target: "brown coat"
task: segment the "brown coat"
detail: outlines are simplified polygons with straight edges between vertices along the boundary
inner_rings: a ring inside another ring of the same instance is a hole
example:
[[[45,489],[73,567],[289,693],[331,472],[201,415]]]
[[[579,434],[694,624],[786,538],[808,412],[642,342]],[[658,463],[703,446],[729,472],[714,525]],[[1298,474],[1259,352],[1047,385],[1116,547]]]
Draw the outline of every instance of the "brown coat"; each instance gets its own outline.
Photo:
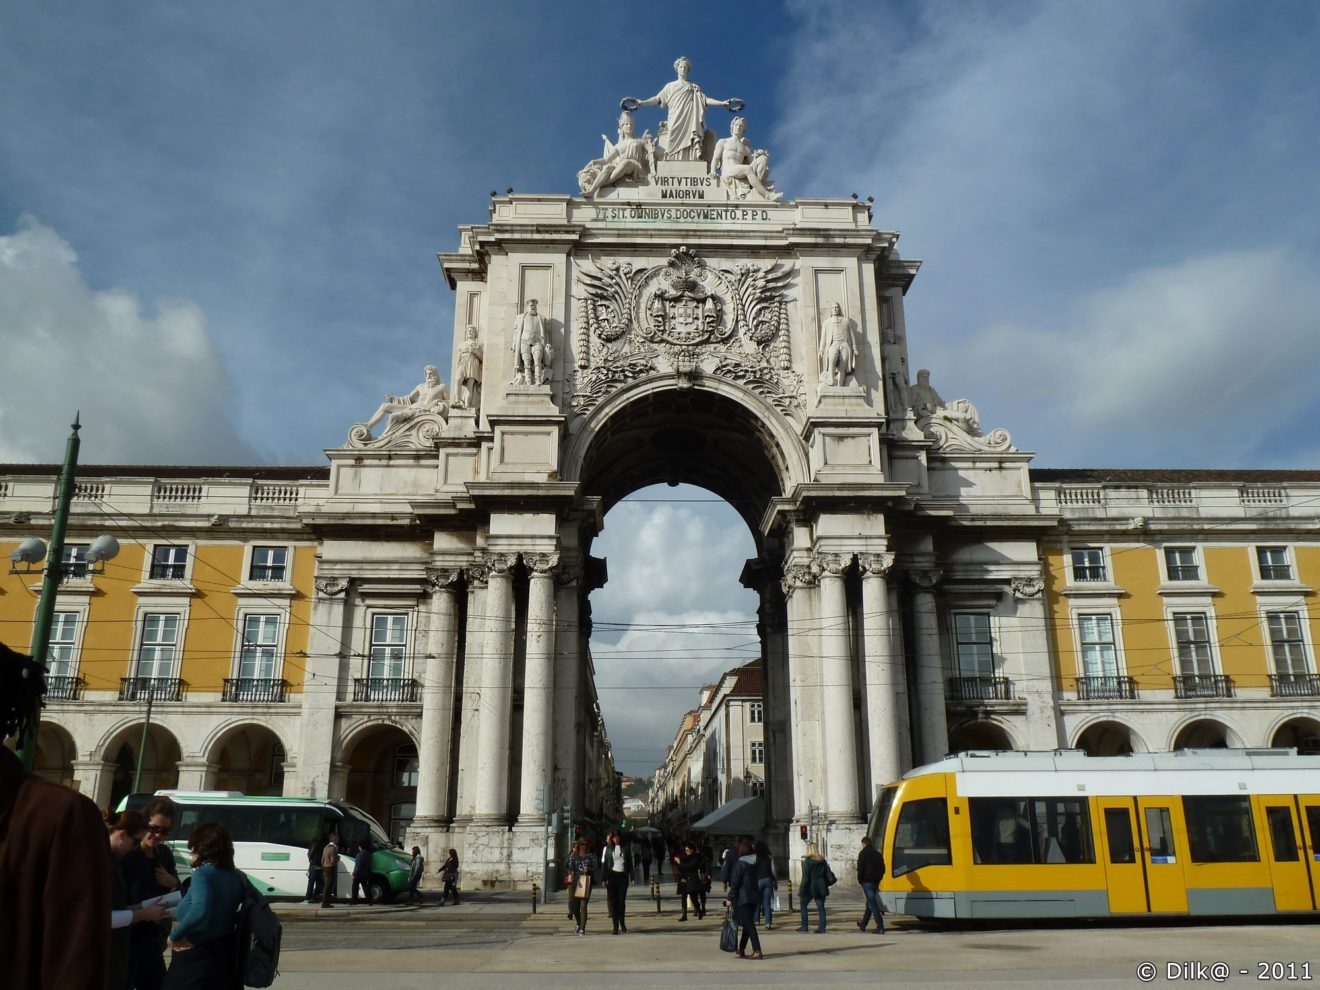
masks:
[[[0,984],[7,990],[105,990],[109,965],[112,862],[106,829],[95,803],[69,789],[24,773],[16,755],[0,746],[0,943],[3,966]]]

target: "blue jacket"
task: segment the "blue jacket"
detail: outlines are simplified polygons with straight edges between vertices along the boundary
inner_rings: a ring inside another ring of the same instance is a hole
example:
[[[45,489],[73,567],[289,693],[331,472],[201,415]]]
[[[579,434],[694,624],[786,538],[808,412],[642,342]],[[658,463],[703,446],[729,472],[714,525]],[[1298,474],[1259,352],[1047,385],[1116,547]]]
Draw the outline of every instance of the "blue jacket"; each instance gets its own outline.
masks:
[[[176,922],[169,936],[176,941],[183,939],[195,944],[210,942],[234,930],[243,897],[243,875],[238,869],[220,869],[206,862],[192,872],[189,889],[176,909]]]

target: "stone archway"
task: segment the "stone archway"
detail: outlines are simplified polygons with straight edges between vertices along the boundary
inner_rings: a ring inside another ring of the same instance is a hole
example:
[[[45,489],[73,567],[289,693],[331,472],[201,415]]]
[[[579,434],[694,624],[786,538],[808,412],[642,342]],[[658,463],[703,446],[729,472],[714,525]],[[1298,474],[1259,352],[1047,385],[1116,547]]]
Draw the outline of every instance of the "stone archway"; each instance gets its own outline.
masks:
[[[1299,754],[1320,755],[1320,720],[1310,717],[1298,716],[1286,720],[1275,730],[1268,744],[1273,747],[1296,748]]]
[[[157,721],[148,725],[143,749],[143,723],[139,722],[122,728],[109,739],[102,752],[102,759],[113,766],[109,799],[110,807],[116,807],[122,798],[133,792],[150,793],[157,790],[177,788],[181,755],[179,743],[174,733]],[[140,747],[141,748],[140,779],[138,772]]]
[[[1197,719],[1181,727],[1175,736],[1171,750],[1190,749],[1209,749],[1228,748],[1234,744],[1230,729],[1223,723],[1213,719]]]
[[[1134,737],[1131,729],[1122,723],[1114,721],[1099,721],[1088,725],[1078,736],[1074,744],[1076,748],[1083,750],[1088,756],[1120,756],[1127,755],[1140,750],[1134,743]]]
[[[955,753],[972,750],[1012,750],[1016,748],[1010,735],[1004,727],[988,720],[974,720],[957,725],[949,731],[949,751]]]
[[[52,722],[41,721],[37,738],[37,747],[33,767],[34,773],[41,778],[66,786],[74,786],[74,770],[73,763],[77,756],[76,744],[68,730]]]
[[[419,755],[416,741],[399,727],[386,724],[365,728],[345,742],[342,761],[346,771],[344,800],[361,808],[378,821],[393,839],[401,843],[415,815],[419,769]]]
[[[284,794],[284,765],[287,752],[282,741],[270,728],[254,723],[245,723],[226,730],[210,749],[207,760],[214,768],[209,774],[211,788],[218,790],[231,790],[254,796],[278,796]]]

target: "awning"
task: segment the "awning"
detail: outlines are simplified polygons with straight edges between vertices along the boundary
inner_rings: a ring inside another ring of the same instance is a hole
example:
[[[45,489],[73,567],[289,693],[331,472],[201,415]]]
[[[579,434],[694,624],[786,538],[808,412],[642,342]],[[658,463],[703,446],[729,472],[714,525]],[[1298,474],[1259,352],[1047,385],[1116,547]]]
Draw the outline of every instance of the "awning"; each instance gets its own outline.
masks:
[[[717,809],[691,825],[692,830],[699,830],[721,835],[758,835],[763,831],[765,824],[765,812],[763,799],[757,796],[734,799],[722,805]]]

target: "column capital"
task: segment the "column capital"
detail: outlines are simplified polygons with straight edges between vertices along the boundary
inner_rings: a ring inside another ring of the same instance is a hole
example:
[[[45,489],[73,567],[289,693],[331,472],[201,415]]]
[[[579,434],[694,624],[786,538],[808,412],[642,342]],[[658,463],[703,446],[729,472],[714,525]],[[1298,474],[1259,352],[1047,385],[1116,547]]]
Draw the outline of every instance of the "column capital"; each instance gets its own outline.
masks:
[[[943,571],[939,568],[909,568],[906,573],[909,580],[916,589],[924,591],[935,591],[943,581]]]
[[[558,553],[523,553],[522,558],[532,577],[548,577],[552,578],[558,570],[560,558]]]
[[[857,555],[859,567],[865,577],[882,578],[887,576],[895,564],[896,554],[889,552],[869,553]]]
[[[494,576],[506,576],[518,560],[518,554],[505,552],[487,552],[481,555],[480,562],[485,568],[487,572],[487,580]]]
[[[851,564],[854,555],[828,552],[817,552],[812,554],[812,562],[820,576],[841,577]]]
[[[1040,598],[1044,590],[1044,583],[1039,576],[1013,577],[1010,582],[1010,590],[1014,598],[1020,600],[1027,600]]]
[[[781,583],[782,590],[786,597],[791,597],[794,592],[801,588],[814,587],[818,584],[820,572],[818,566],[814,563],[798,563],[785,566]]]
[[[314,580],[314,585],[317,597],[330,598],[345,594],[350,584],[350,579],[341,577],[319,577]]]
[[[456,590],[455,586],[462,573],[462,569],[457,567],[427,567],[426,572],[426,578],[433,590],[452,592]]]

